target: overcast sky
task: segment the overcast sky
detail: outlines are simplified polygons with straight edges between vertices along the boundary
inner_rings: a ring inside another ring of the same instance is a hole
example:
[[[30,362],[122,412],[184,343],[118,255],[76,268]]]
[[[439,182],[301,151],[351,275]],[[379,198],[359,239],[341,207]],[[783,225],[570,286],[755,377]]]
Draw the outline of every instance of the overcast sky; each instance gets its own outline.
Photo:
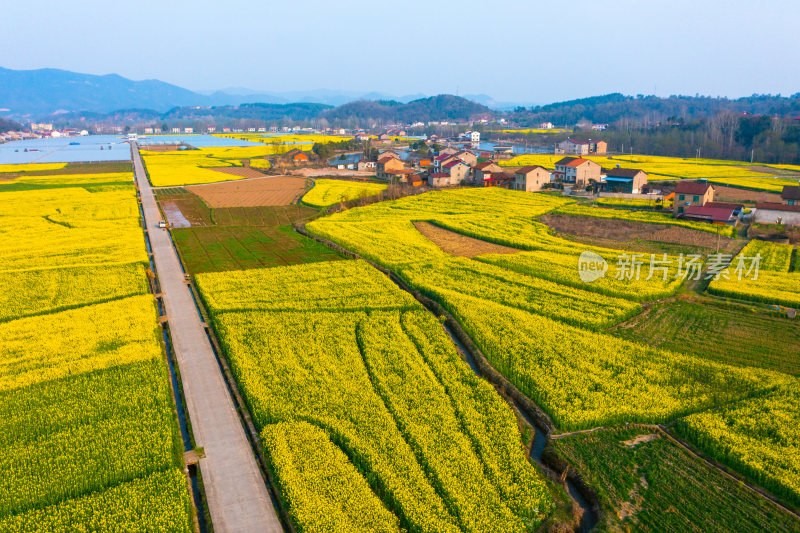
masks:
[[[394,94],[485,93],[498,100],[542,103],[613,92],[632,94],[699,94],[737,97],[757,93],[800,93],[800,3],[795,0],[673,0],[471,1],[454,1],[268,0],[142,0],[126,2],[87,0],[3,0],[0,5],[0,66],[13,69],[58,68],[93,74],[115,73],[137,80],[154,78],[196,90],[242,87],[267,91],[330,89]]]

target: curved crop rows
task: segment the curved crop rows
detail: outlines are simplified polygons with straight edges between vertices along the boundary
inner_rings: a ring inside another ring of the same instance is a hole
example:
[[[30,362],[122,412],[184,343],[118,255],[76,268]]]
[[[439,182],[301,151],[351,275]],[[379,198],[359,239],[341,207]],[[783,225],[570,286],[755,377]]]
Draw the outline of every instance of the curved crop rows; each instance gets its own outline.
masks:
[[[458,355],[440,324],[409,296],[364,262],[344,261],[273,269],[198,275],[197,283],[258,427],[269,434],[274,424],[287,424],[292,431],[307,432],[302,422],[318,428],[341,450],[404,529],[416,531],[525,531],[536,527],[552,507],[543,483],[524,456],[513,414],[491,387],[474,376]],[[300,530],[312,529],[315,513],[335,515],[341,531],[359,530],[359,517],[338,511],[332,500],[311,512],[300,495],[318,489],[324,496],[330,489],[313,487],[317,476],[311,471],[308,476],[283,474],[283,496]],[[353,490],[362,493],[360,504],[377,511],[376,503],[358,487],[364,485],[339,465],[336,469]],[[321,451],[309,448],[303,455],[305,462],[333,461],[328,447]],[[286,469],[286,458],[269,459],[279,478]],[[277,452],[272,444],[264,443],[268,457]]]

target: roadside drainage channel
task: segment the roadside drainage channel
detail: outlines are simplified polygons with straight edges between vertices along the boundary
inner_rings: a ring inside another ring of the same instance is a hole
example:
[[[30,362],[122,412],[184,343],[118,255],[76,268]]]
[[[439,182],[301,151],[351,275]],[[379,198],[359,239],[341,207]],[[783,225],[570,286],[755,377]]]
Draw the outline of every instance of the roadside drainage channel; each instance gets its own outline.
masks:
[[[271,501],[280,519],[284,531],[294,532],[294,528],[279,500],[275,484],[260,445],[260,437],[253,421],[250,416],[250,412],[238,388],[229,364],[221,352],[221,348],[206,318],[207,314],[203,312],[202,304],[185,268],[179,251],[170,231],[166,230],[177,257],[181,271],[184,275],[197,313],[204,325],[204,330],[208,339],[229,394],[232,398],[249,444],[261,471],[263,480],[267,486]]]
[[[587,533],[599,522],[595,511],[572,480],[566,477],[565,482],[567,490],[570,496],[582,510],[578,531],[582,533]],[[548,441],[547,432],[535,421],[530,417],[528,413],[510,398],[508,400],[514,403],[515,409],[534,430],[534,436],[530,451],[530,458],[545,469],[550,467],[543,462],[543,453]],[[442,324],[460,353],[476,375],[483,378],[479,368],[470,351],[466,349],[462,342],[447,324]]]
[[[164,323],[161,328],[171,380],[173,394],[184,452],[190,451],[194,449],[187,419],[183,398],[175,364],[175,358],[168,329],[168,324]],[[198,468],[197,464],[187,465],[187,470],[191,487],[193,500],[196,511],[197,524],[200,533],[208,533],[210,530],[206,515],[206,506],[200,485]],[[151,273],[152,271],[157,277],[149,235],[145,230],[145,241]],[[160,317],[165,316],[165,310],[161,298],[156,298],[158,313]],[[145,220],[142,206],[139,201],[140,219]],[[155,283],[159,283],[156,276]]]

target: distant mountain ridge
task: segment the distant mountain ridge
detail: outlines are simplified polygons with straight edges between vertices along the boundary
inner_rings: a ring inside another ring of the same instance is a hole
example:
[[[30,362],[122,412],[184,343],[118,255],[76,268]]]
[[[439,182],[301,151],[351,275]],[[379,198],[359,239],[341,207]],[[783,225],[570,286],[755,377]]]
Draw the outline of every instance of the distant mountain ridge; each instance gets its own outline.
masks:
[[[134,81],[115,74],[101,75],[82,74],[59,69],[15,70],[0,67],[0,109],[9,109],[2,115],[12,118],[28,120],[34,120],[55,114],[86,113],[108,113],[120,110],[140,109],[163,113],[177,107],[203,106],[239,106],[247,103],[290,104],[298,102],[339,106],[355,101],[390,100],[405,104],[428,97],[423,94],[396,96],[375,92],[358,92],[321,89],[306,91],[272,92],[256,91],[244,88],[235,88],[213,91],[197,92],[157,80]],[[475,95],[481,103],[494,102],[488,95]]]

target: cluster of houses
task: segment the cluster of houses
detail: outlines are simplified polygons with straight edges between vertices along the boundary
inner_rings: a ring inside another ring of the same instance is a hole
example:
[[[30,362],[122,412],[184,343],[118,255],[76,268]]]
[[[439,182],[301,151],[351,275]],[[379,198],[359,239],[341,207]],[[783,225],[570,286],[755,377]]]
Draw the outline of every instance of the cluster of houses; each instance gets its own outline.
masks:
[[[736,225],[744,215],[744,205],[739,203],[719,202],[714,200],[715,190],[712,184],[704,180],[696,181],[679,181],[674,192],[673,206],[674,216],[695,220],[724,225]],[[780,224],[792,226],[800,226],[800,186],[784,186],[781,195],[781,203],[773,202],[764,202],[756,203],[755,208],[751,209],[751,220],[756,223],[767,224]]]

